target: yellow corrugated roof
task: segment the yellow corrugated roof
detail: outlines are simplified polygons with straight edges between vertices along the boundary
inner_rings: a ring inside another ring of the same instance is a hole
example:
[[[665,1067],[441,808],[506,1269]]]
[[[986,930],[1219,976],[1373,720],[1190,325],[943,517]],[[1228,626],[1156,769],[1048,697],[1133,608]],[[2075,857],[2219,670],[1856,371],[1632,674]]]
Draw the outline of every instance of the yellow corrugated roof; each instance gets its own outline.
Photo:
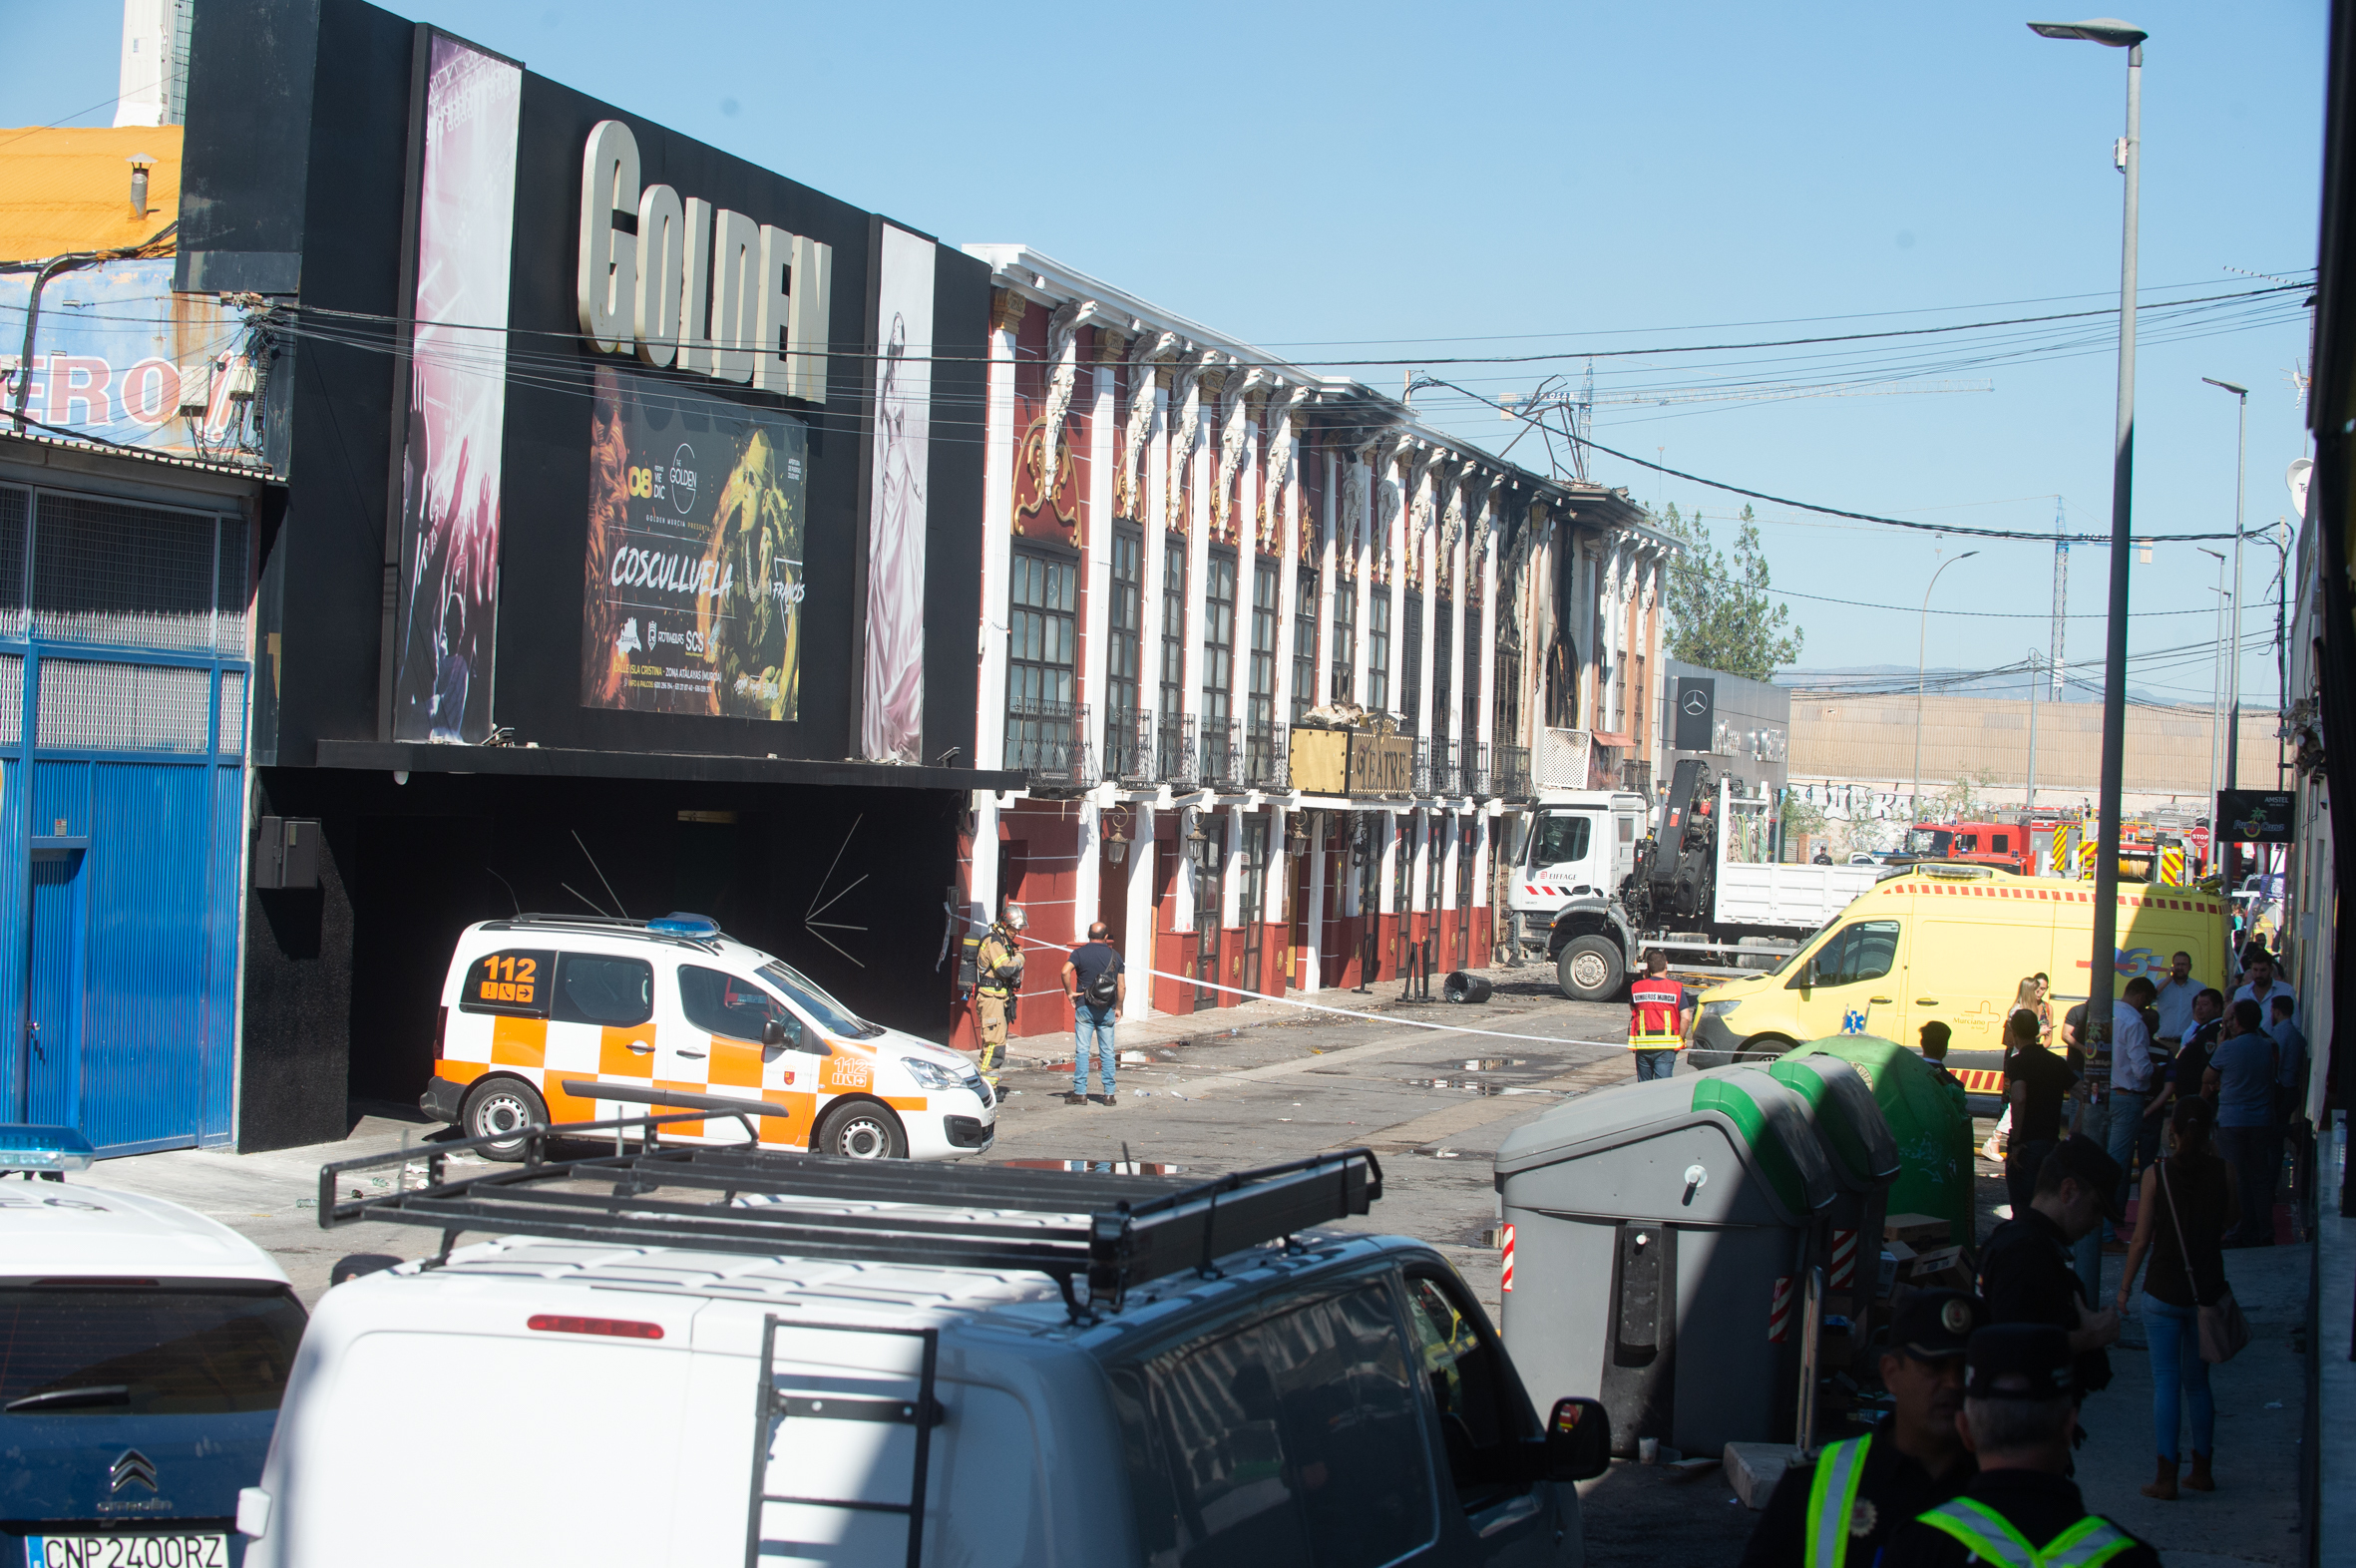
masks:
[[[178,214],[184,127],[0,129],[0,260],[20,260],[138,245],[175,220]],[[129,207],[133,168],[126,160],[137,153],[153,156],[146,217],[133,217]]]

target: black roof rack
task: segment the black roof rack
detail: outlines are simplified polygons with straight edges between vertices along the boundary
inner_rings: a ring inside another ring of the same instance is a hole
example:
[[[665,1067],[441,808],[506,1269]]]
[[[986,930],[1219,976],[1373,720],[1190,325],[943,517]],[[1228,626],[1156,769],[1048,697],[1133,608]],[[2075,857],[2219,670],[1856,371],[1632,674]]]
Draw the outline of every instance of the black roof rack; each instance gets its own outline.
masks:
[[[1213,1276],[1221,1256],[1369,1210],[1381,1193],[1381,1170],[1371,1149],[1357,1148],[1206,1179],[841,1158],[740,1145],[664,1146],[663,1124],[711,1119],[708,1112],[530,1128],[522,1163],[448,1180],[446,1157],[496,1140],[463,1140],[331,1163],[321,1168],[318,1207],[322,1230],[365,1221],[419,1225],[443,1232],[441,1263],[466,1231],[530,1235],[626,1246],[1039,1272],[1055,1280],[1076,1322],[1120,1307],[1129,1287],[1191,1269]],[[340,1199],[341,1180],[352,1172],[410,1165],[422,1159],[428,1166],[425,1187]],[[636,1150],[566,1159],[548,1158],[550,1140],[628,1130],[642,1137]],[[710,1196],[691,1200],[653,1196],[665,1188],[698,1190]]]

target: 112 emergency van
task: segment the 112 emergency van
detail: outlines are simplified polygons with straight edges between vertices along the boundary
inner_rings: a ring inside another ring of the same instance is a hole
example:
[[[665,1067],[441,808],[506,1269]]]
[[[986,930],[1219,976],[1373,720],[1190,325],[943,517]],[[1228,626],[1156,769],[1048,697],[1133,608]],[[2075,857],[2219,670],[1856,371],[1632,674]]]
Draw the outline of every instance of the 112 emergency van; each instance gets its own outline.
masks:
[[[435,1074],[419,1102],[426,1114],[457,1125],[495,1158],[520,1158],[527,1128],[668,1112],[713,1111],[714,1120],[663,1125],[664,1141],[740,1142],[748,1119],[763,1144],[861,1158],[951,1159],[985,1152],[994,1143],[995,1099],[968,1059],[948,1048],[864,1019],[784,961],[729,938],[704,917],[679,914],[644,922],[528,915],[476,924],[460,935],[445,983],[437,1030]]]
[[[1920,864],[1859,897],[1773,973],[1714,986],[1700,998],[1692,1059],[1699,1066],[1779,1053],[1796,1044],[1838,1034],[1868,1034],[1911,1045],[1925,1022],[1944,1021],[1952,1031],[1948,1064],[1975,1094],[1996,1094],[2002,1065],[2004,1027],[2024,977],[2048,975],[2056,1023],[2067,1005],[2088,998],[2095,884],[2071,879],[2021,877],[1976,864]],[[2215,892],[2154,884],[2122,884],[2118,890],[2115,985],[2166,974],[2175,951],[2191,955],[2193,977],[2221,987],[2230,956],[2225,900]]]
[[[29,1177],[0,1181],[0,1564],[12,1568],[235,1568],[245,1544],[232,1530],[239,1492],[258,1479],[305,1327],[305,1314],[279,1267],[252,1242],[210,1219],[163,1199],[62,1181],[65,1171],[86,1168],[93,1150],[71,1127],[0,1126],[0,1171]]]

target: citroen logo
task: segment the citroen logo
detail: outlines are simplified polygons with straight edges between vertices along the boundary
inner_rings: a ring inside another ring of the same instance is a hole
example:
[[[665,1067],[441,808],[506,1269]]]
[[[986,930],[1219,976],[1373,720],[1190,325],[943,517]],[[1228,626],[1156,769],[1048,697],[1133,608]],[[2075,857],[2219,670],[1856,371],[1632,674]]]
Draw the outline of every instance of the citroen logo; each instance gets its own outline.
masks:
[[[135,1483],[143,1485],[153,1494],[158,1490],[157,1472],[153,1463],[137,1449],[126,1449],[112,1464],[109,1474],[111,1493],[119,1494]]]

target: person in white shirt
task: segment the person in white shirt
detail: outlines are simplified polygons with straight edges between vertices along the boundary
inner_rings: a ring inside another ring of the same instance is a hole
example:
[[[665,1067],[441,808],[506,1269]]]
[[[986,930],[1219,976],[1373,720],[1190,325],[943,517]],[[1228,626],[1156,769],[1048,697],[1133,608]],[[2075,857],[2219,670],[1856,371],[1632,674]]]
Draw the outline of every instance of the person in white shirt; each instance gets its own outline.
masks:
[[[2263,1017],[2270,1009],[2272,998],[2278,995],[2292,996],[2295,1010],[2296,1001],[2294,991],[2277,980],[2272,958],[2263,949],[2252,949],[2244,972],[2246,980],[2232,995],[2232,1001],[2247,999],[2258,1003]]]
[[[2170,972],[2157,983],[2155,1003],[2160,1021],[2156,1036],[2174,1048],[2193,1025],[2191,1016],[2193,999],[2203,986],[2189,976],[2192,962],[2189,953],[2177,952],[2172,957]]]
[[[2122,1172],[2121,1189],[2114,1202],[2123,1206],[2148,1102],[2157,1086],[2149,1032],[2141,1010],[2152,1003],[2156,988],[2150,978],[2139,976],[2129,981],[2113,1008],[2111,1095],[2105,1140],[2106,1150]]]

